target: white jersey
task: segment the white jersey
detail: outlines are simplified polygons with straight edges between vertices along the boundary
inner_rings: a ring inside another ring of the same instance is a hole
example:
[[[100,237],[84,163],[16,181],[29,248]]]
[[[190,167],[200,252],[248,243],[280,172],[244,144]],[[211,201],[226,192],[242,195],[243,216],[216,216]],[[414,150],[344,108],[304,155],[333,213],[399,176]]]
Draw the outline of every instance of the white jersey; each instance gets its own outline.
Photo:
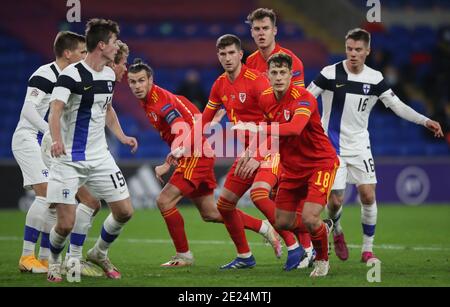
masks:
[[[50,99],[55,83],[61,71],[55,61],[51,63],[47,64],[40,67],[32,74],[28,81],[28,85],[24,105],[27,103],[31,103],[35,108],[41,118],[47,121],[49,110]],[[24,117],[24,109],[23,107],[15,132],[28,132],[36,136],[40,144],[44,130],[39,132],[39,129]]]
[[[397,113],[396,109],[397,105],[404,105],[385,82],[382,73],[365,65],[362,71],[358,74],[354,74],[349,72],[344,61],[323,68],[318,77],[307,88],[316,98],[322,94],[322,103],[323,107],[322,118],[322,124],[338,154],[342,156],[355,156],[370,148],[369,132],[367,131],[370,112],[379,99],[383,102],[385,106],[391,108]],[[417,113],[413,117],[415,122],[423,124],[427,118]]]
[[[109,154],[105,134],[106,111],[108,105],[112,100],[115,78],[114,71],[109,67],[105,66],[101,72],[95,71],[86,64],[84,60],[70,65],[62,71],[55,86],[50,101],[59,100],[65,103],[61,123],[62,137],[67,156],[60,156],[61,161],[89,161],[103,158]]]

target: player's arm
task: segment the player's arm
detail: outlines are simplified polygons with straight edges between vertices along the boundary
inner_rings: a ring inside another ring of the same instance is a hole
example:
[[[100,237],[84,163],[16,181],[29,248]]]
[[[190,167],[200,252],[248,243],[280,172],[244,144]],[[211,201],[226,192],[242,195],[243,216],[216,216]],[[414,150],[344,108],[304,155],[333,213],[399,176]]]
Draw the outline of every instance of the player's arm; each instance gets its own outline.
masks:
[[[48,121],[51,137],[53,141],[51,147],[51,157],[58,157],[66,154],[64,145],[62,140],[60,120],[65,106],[64,102],[60,100],[53,100],[50,105],[49,122]]]
[[[295,59],[293,64],[293,68],[292,81],[291,79],[292,84],[298,86],[305,87],[304,74],[304,69],[303,64],[300,59],[296,58]]]
[[[311,115],[311,111],[306,108],[296,108],[293,118],[290,122],[278,125],[278,129],[273,129],[273,125],[267,125],[267,135],[276,136],[299,136],[302,132],[305,127],[308,123]]]
[[[325,90],[333,90],[332,87],[331,80],[326,77],[326,73],[323,69],[316,78],[308,85],[307,90],[316,98],[322,94]]]
[[[274,123],[265,127],[261,125],[256,125],[252,123],[240,123],[232,128],[234,130],[245,130],[249,131],[253,133],[262,133],[272,137],[287,136],[299,136],[307,124],[313,111],[313,109],[317,103],[312,106],[310,101],[301,101],[294,103],[298,106],[293,110],[294,115],[290,122],[282,124]]]
[[[59,76],[53,89],[52,94],[50,100],[50,111],[48,121],[51,137],[53,141],[51,148],[51,153],[52,157],[58,157],[66,154],[64,145],[62,140],[61,131],[61,125],[60,121],[65,107],[69,100],[70,95],[77,90],[77,83],[74,78],[77,76],[72,72],[63,71],[63,73]]]
[[[135,153],[138,147],[138,143],[136,139],[136,138],[128,136],[124,133],[119,121],[116,113],[114,109],[111,104],[110,102],[107,106],[106,115],[106,125],[109,129],[118,139],[122,144],[129,145],[131,148],[131,153]]]
[[[48,79],[38,75],[33,75],[28,82],[28,86],[23,108],[22,110],[22,114],[26,120],[32,124],[35,128],[44,133],[49,129],[48,123],[44,120],[38,112],[36,108],[39,105],[46,94],[51,94],[53,89],[53,83]]]
[[[439,123],[424,116],[402,102],[389,87],[385,83],[383,79],[380,83],[375,86],[376,92],[381,93],[378,98],[383,102],[385,106],[390,108],[396,115],[406,120],[414,123],[420,125],[424,126],[428,129],[433,132],[435,137],[443,137],[444,135],[441,127]]]

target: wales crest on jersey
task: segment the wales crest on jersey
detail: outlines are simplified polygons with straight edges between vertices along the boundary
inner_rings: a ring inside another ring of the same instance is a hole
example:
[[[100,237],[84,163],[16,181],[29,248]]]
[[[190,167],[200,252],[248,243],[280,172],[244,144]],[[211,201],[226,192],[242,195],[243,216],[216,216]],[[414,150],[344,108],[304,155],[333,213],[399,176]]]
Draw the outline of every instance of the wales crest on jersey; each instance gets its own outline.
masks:
[[[241,103],[244,103],[246,99],[246,93],[239,93],[239,99]]]

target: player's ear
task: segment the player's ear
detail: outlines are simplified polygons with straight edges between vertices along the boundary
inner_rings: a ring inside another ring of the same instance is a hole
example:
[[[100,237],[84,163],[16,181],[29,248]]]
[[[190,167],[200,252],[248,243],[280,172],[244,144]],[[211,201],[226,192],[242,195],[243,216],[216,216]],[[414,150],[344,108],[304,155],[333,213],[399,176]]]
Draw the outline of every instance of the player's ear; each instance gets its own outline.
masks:
[[[277,26],[274,26],[274,36],[278,35],[277,34]]]
[[[72,52],[71,50],[67,49],[66,48],[63,52],[63,57],[67,60],[69,60],[71,58]]]

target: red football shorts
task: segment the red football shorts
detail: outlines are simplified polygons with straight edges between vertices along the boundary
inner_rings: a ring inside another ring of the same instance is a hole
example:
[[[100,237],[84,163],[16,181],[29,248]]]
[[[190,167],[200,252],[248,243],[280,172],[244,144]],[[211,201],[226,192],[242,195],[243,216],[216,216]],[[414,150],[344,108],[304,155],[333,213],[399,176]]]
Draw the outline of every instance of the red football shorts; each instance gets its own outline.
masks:
[[[178,166],[171,177],[169,183],[177,187],[182,193],[184,197],[192,199],[213,194],[217,185],[214,172],[214,158],[198,157],[190,157],[188,158],[182,158],[179,162]]]
[[[279,177],[281,173],[281,169],[280,158],[279,153],[275,155],[269,155],[261,162],[260,166],[256,172],[249,178],[245,180],[238,176],[234,175],[235,169],[240,158],[236,159],[228,173],[224,186],[227,189],[235,194],[240,197],[251,187],[254,182],[266,182],[273,188],[278,182]]]
[[[305,202],[309,202],[319,204],[323,206],[327,204],[328,199],[334,180],[339,163],[337,159],[334,165],[307,169],[300,171],[296,174],[289,174],[284,173],[281,177],[279,187],[276,198],[276,208],[286,211],[295,212],[301,210]]]

